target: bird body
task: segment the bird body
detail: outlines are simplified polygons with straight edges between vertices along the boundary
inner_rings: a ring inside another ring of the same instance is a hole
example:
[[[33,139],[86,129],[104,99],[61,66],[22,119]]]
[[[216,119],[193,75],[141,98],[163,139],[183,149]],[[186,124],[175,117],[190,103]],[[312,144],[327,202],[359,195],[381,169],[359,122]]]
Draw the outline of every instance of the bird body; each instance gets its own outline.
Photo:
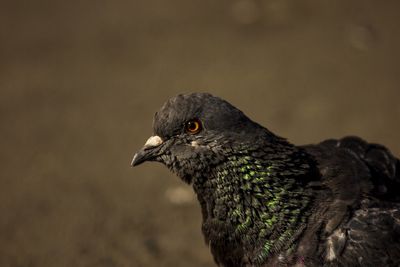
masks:
[[[316,145],[295,146],[251,120],[240,111],[227,102],[209,94],[197,93],[171,98],[156,114],[154,120],[154,135],[134,157],[132,165],[137,165],[145,161],[157,161],[163,163],[184,181],[192,185],[200,203],[203,217],[202,231],[217,264],[223,266],[399,266],[400,259],[400,163],[384,146],[367,143],[358,137],[347,137],[340,140],[328,140]]]

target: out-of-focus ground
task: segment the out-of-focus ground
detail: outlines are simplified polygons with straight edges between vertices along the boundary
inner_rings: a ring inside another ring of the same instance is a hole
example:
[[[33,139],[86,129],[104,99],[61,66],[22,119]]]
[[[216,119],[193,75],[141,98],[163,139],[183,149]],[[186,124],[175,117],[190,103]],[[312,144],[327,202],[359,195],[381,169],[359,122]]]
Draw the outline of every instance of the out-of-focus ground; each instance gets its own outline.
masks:
[[[396,155],[400,156],[400,65],[400,1],[352,0],[329,1],[313,0],[300,1],[294,0],[187,1],[183,0],[111,1],[3,1],[0,10],[0,118],[0,267],[64,266],[215,266],[200,232],[201,217],[199,207],[190,189],[160,164],[146,164],[132,170],[129,166],[132,155],[151,134],[152,116],[167,98],[182,92],[207,91],[227,99],[255,120],[296,144],[317,142],[323,139],[352,134],[389,146]]]

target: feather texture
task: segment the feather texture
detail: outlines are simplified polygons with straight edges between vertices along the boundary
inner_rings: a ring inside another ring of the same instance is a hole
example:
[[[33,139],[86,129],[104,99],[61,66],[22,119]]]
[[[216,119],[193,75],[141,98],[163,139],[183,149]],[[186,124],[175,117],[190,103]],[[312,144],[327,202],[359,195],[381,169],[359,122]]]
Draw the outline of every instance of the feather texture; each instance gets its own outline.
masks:
[[[347,137],[337,140],[330,139],[315,145],[296,146],[249,119],[245,114],[227,102],[209,94],[196,93],[172,98],[155,114],[153,143],[147,145],[135,155],[132,165],[137,165],[145,161],[158,161],[163,163],[184,181],[192,185],[200,203],[203,217],[202,230],[217,265],[227,267],[273,266],[400,266],[400,162],[384,146],[369,143],[357,137]],[[185,125],[194,118],[201,130],[194,134],[186,131]]]

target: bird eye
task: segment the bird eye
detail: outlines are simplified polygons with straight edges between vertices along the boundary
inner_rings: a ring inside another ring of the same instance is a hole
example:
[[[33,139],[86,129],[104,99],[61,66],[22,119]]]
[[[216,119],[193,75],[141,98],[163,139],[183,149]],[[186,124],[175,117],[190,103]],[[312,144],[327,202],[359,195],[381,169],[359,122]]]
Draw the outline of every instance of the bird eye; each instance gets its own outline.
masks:
[[[202,127],[201,122],[197,119],[191,119],[193,120],[189,120],[185,125],[185,131],[188,133],[192,134],[196,134],[201,131]]]

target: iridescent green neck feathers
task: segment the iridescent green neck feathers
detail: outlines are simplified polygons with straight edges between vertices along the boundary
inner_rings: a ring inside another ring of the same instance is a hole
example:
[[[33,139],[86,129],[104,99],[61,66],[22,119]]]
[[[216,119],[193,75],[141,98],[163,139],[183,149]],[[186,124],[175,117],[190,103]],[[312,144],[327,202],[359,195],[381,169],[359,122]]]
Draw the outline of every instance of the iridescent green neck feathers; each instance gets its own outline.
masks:
[[[251,251],[250,255],[246,255],[252,264],[257,265],[264,263],[268,258],[277,253],[290,253],[294,241],[303,230],[308,216],[311,200],[309,192],[305,189],[302,183],[309,170],[309,165],[302,161],[303,157],[299,157],[300,151],[288,149],[287,153],[257,155],[246,149],[242,149],[237,153],[229,155],[224,163],[217,166],[213,171],[211,176],[196,180],[194,186],[197,193],[202,195],[203,201],[202,206],[204,223],[211,221],[224,225],[228,234],[228,242],[236,242],[246,251]],[[206,236],[211,244],[219,240],[213,240],[219,236]]]

